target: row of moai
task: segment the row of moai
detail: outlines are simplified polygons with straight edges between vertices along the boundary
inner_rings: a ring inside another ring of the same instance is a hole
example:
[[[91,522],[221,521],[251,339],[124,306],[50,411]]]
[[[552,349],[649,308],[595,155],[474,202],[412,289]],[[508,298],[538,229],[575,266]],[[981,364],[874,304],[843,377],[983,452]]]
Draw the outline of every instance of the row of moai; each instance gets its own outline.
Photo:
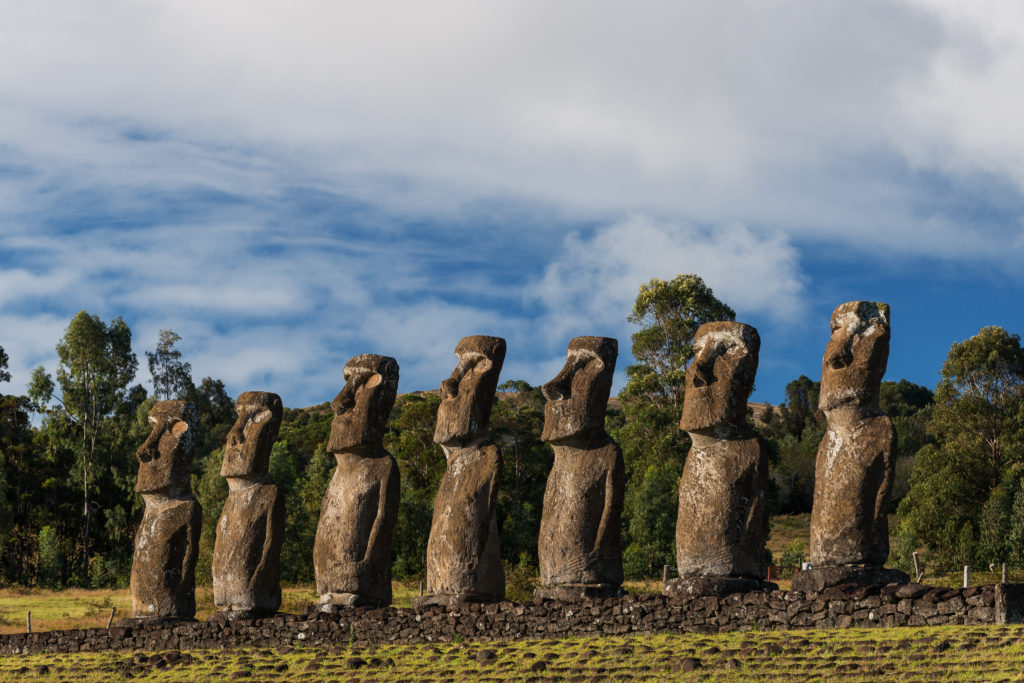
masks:
[[[680,425],[693,440],[679,485],[676,543],[679,578],[665,582],[667,595],[717,595],[775,587],[766,580],[766,498],[768,468],[766,448],[745,419],[756,371],[760,341],[755,327],[735,322],[710,322],[697,330]],[[833,312],[831,337],[824,357],[820,404],[829,426],[818,452],[810,553],[814,568],[797,574],[793,589],[814,590],[841,583],[907,582],[906,574],[882,568],[888,553],[887,507],[893,474],[894,428],[878,407],[878,394],[888,355],[889,310],[887,305],[860,301],[841,305]],[[617,340],[600,336],[571,339],[564,368],[542,388],[546,401],[542,439],[554,447],[554,463],[546,484],[538,546],[540,581],[535,597],[568,601],[623,595],[620,525],[624,491],[624,464],[619,446],[605,432],[604,421],[617,355]],[[397,394],[398,364],[393,358],[365,353],[349,360],[344,369],[345,386],[332,402],[333,420],[327,449],[338,461],[323,502],[312,555],[320,610],[390,605],[392,536],[399,509],[399,469],[383,445],[385,427]],[[496,517],[496,500],[502,465],[500,449],[488,439],[488,424],[506,348],[503,338],[472,335],[461,340],[455,350],[459,365],[442,384],[434,440],[441,445],[448,463],[437,494],[427,550],[427,591],[416,606],[502,600],[505,588]],[[245,392],[236,401],[238,417],[227,438],[221,475],[228,480],[229,494],[219,520],[212,564],[214,599],[219,618],[247,618],[272,614],[280,607],[279,560],[283,536],[284,502],[268,475],[269,456],[281,422],[282,402],[275,393]],[[202,512],[188,484],[197,411],[185,401],[162,401],[151,412],[152,433],[140,449],[138,487],[147,506],[136,537],[131,581],[133,620],[192,618],[195,612],[194,579]]]

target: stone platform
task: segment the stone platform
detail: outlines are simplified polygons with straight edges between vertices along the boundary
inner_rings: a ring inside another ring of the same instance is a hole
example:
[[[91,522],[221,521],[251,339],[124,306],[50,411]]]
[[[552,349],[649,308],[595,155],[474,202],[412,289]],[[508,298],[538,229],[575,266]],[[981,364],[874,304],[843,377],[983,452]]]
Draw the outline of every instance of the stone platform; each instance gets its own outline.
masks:
[[[158,624],[154,621],[132,628],[118,627],[0,635],[0,655],[117,650],[180,650],[222,648],[266,648],[364,646],[387,643],[415,643],[460,640],[484,641],[609,635],[787,629],[959,625],[991,625],[1024,621],[1024,585],[1012,584],[951,589],[911,584],[882,586],[839,586],[820,592],[781,591],[738,593],[724,597],[672,598],[662,595],[645,595],[567,602],[465,604],[453,607],[433,606],[418,610],[407,608],[350,608],[327,614],[315,610],[304,616],[279,614],[265,619]]]
[[[908,575],[900,570],[881,567],[849,566],[822,566],[796,572],[792,580],[792,589],[805,592],[814,591],[821,591],[829,587],[847,584],[852,584],[860,586],[893,584],[907,584],[910,580]]]

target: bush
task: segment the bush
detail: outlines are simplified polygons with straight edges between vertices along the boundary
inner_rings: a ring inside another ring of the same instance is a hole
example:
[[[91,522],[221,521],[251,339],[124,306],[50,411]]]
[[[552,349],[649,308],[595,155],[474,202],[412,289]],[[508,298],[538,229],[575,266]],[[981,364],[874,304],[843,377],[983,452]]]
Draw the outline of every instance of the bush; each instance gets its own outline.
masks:
[[[527,553],[521,553],[518,563],[514,564],[504,561],[504,569],[506,581],[506,590],[505,599],[514,602],[531,602],[533,598],[533,592],[539,582],[539,573],[537,567],[533,565]]]
[[[63,557],[58,543],[55,529],[47,525],[41,529],[38,538],[38,580],[40,586],[56,589],[62,587]]]

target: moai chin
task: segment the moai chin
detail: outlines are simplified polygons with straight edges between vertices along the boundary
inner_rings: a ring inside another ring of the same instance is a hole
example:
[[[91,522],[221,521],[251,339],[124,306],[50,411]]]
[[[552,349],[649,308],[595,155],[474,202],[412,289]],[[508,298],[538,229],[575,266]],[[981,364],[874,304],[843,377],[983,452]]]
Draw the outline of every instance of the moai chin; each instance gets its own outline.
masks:
[[[136,454],[140,462],[136,490],[144,499],[145,511],[135,537],[135,549],[130,579],[133,619],[125,622],[154,619],[192,619],[195,614],[195,572],[202,518],[201,506],[194,497],[190,485],[190,467],[194,456],[195,436],[198,414],[195,405],[182,401],[161,401],[154,405],[148,417],[153,429]]]
[[[817,453],[809,555],[812,570],[798,572],[793,581],[794,590],[817,590],[842,583],[906,583],[910,578],[901,571],[882,568],[889,552],[887,514],[894,473],[895,428],[878,406],[880,384],[886,368],[890,336],[890,310],[886,303],[854,301],[837,306],[831,317],[831,335],[824,354],[819,407],[825,413],[828,426]]]
[[[742,323],[725,321],[706,323],[697,330],[693,343],[694,357],[686,373],[684,404],[680,428],[688,432],[692,441],[679,486],[676,544],[679,578],[668,581],[663,589],[667,595],[718,595],[775,587],[762,582],[766,574],[765,534],[768,463],[766,448],[746,421],[746,407],[757,370],[760,341],[756,328]]]
[[[461,339],[455,350],[458,364],[451,376],[440,384],[441,403],[438,410],[434,441],[441,445],[447,460],[447,467],[436,496],[427,551],[427,595],[416,601],[416,606],[465,602],[489,602],[504,598],[505,579],[501,560],[496,515],[497,494],[503,465],[498,447],[488,440],[487,426],[506,349],[505,339],[487,336],[471,336]]]
[[[394,358],[372,354],[361,354],[350,359],[344,369],[345,386],[330,404],[334,413],[327,451],[336,456],[337,466],[323,500],[313,550],[315,578],[322,610],[330,611],[339,607],[364,605],[387,606],[392,600],[391,569],[392,534],[397,517],[400,493],[399,471],[395,460],[382,446],[387,421],[396,398],[399,368]]]
[[[604,419],[617,356],[617,340],[603,337],[577,337],[570,341],[565,365],[559,374],[541,388],[547,401],[542,439],[552,444],[556,458],[546,484],[538,545],[541,585],[534,593],[539,598],[575,601],[590,597],[614,597],[624,594],[621,585],[623,578],[620,536],[620,523],[624,491],[624,466],[620,448],[604,431]]]
[[[282,401],[277,394],[265,392],[245,392],[235,401],[237,419],[227,436],[221,473],[227,480],[229,492],[217,525],[212,564],[214,603],[226,619],[273,615],[281,605],[280,572],[280,556],[283,540],[285,513],[283,496],[271,481],[268,472],[270,454],[281,425]]]

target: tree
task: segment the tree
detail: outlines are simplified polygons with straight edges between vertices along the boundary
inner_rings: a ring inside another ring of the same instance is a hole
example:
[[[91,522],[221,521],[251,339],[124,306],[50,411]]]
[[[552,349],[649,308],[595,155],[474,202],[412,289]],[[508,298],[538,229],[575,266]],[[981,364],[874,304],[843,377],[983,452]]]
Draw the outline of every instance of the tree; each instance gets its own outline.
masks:
[[[154,395],[159,400],[166,400],[183,398],[193,388],[191,376],[191,364],[181,360],[182,353],[173,346],[181,340],[180,336],[171,330],[159,330],[159,338],[155,352],[146,351],[146,354],[154,388]]]
[[[9,360],[9,356],[1,345],[0,348],[0,382],[9,382],[11,379],[11,374],[7,371]]]
[[[907,494],[899,506],[901,547],[909,548],[920,543],[929,548],[942,564],[958,563],[971,556],[984,563],[1005,559],[1009,548],[1000,540],[1016,534],[1011,514],[1020,491],[1020,470],[1024,463],[1024,355],[1019,336],[997,327],[984,327],[971,339],[953,344],[942,368],[928,429],[935,437],[935,444],[927,444],[917,453]]]
[[[697,274],[682,274],[669,281],[654,279],[640,287],[629,321],[642,327],[632,337],[632,356],[636,362],[626,368],[628,381],[619,396],[622,403],[622,421],[612,426],[612,435],[622,447],[627,470],[627,480],[623,516],[624,539],[626,547],[624,569],[631,576],[656,574],[662,565],[673,563],[677,489],[689,444],[689,437],[679,429],[685,386],[685,368],[693,356],[692,341],[699,327],[707,322],[736,319],[733,309],[718,299]]]
[[[89,571],[91,522],[93,513],[90,494],[98,443],[115,411],[128,399],[128,386],[137,371],[137,359],[131,348],[131,332],[127,324],[119,317],[105,325],[97,316],[81,311],[73,318],[56,348],[59,359],[55,383],[41,366],[33,371],[30,384],[30,398],[50,415],[51,435],[59,441],[66,433],[64,427],[70,427],[78,436],[72,446],[80,476],[83,505],[83,545],[82,556],[84,577],[88,579]],[[60,405],[52,410],[47,405],[54,399]],[[60,395],[55,394],[57,384],[60,388]]]

